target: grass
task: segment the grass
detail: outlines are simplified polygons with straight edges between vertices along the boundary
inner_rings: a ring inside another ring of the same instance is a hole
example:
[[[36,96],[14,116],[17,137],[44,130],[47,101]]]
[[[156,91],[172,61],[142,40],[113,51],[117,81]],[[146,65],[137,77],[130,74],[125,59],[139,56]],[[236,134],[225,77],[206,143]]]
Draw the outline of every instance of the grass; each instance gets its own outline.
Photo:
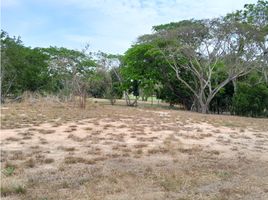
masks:
[[[25,158],[25,157],[24,153],[20,150],[18,150],[11,152],[12,155],[8,158],[11,160],[24,160]]]
[[[11,141],[15,142],[20,140],[20,138],[10,137],[6,138],[7,141]]]
[[[9,166],[5,168],[2,170],[2,172],[5,176],[9,176],[13,175],[14,171],[15,171],[15,167],[13,166]]]
[[[95,164],[98,159],[97,160],[93,159],[86,159],[81,157],[77,157],[69,156],[64,158],[64,163],[67,164],[74,164],[78,163],[91,164],[89,165]]]
[[[227,171],[220,171],[216,172],[216,175],[223,180],[226,180],[232,177],[233,174]]]
[[[36,164],[35,160],[32,158],[30,158],[24,162],[24,166],[30,168],[34,168]]]
[[[140,107],[132,108],[117,105],[111,106],[104,104],[89,104],[85,110],[77,109],[73,105],[65,104],[60,105],[47,102],[38,102],[32,105],[26,103],[7,105],[9,109],[4,109],[3,131],[5,139],[1,141],[2,149],[1,153],[2,173],[1,187],[2,197],[27,200],[40,199],[92,199],[96,200],[107,199],[111,200],[124,199],[170,200],[177,199],[183,200],[198,199],[206,200],[241,199],[267,199],[267,144],[268,134],[267,119],[260,119],[242,118],[230,116],[204,115],[189,112]],[[28,137],[23,144],[21,138]]]
[[[181,189],[183,183],[183,179],[179,177],[170,176],[168,177],[163,177],[163,178],[160,182],[161,187],[163,187],[163,189],[169,192],[172,191],[170,192],[175,192]]]
[[[46,164],[49,164],[54,162],[55,160],[52,158],[45,158],[43,162]]]
[[[76,148],[74,147],[68,147],[60,146],[57,148],[68,152],[71,152],[76,150]]]
[[[9,196],[15,194],[25,194],[27,190],[25,185],[21,184],[21,183],[9,181],[10,182],[2,182],[0,189],[1,195],[1,197],[4,197]]]
[[[55,130],[51,130],[47,129],[49,130],[44,129],[40,129],[39,132],[39,133],[44,134],[51,134],[57,132]]]

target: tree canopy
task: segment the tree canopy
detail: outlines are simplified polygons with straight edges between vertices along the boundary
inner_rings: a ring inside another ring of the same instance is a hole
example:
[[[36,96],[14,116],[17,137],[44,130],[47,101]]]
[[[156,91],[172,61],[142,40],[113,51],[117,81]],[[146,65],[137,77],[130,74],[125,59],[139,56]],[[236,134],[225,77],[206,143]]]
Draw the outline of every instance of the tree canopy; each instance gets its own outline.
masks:
[[[122,55],[115,55],[102,52],[90,52],[88,45],[82,50],[74,50],[61,47],[37,48],[26,47],[19,37],[10,37],[5,31],[1,31],[1,101],[21,95],[25,91],[37,91],[44,94],[49,93],[57,94],[64,97],[77,95],[84,98],[88,95],[95,97],[110,99],[113,104],[116,98],[125,98],[127,105],[136,105],[139,97],[145,100],[152,95],[167,102],[172,106],[176,104],[182,105],[185,109],[205,113],[227,113],[250,116],[268,116],[267,96],[268,90],[268,1],[260,0],[255,4],[246,4],[243,9],[230,13],[225,16],[212,19],[191,19],[152,26],[152,34],[140,35],[136,42]],[[130,94],[135,96],[135,100],[131,103]]]

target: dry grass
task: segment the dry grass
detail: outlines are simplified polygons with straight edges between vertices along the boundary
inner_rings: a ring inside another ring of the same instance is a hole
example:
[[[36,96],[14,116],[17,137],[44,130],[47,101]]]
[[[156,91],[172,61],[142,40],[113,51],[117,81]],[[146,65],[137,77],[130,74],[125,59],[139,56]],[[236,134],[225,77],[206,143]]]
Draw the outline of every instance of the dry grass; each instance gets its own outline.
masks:
[[[22,195],[26,193],[26,189],[25,185],[19,183],[14,181],[15,182],[10,182],[4,181],[2,182],[1,183],[1,196],[2,198],[12,195]]]
[[[31,168],[35,167],[36,163],[36,161],[32,158],[30,158],[23,163],[26,168]]]
[[[152,109],[102,105],[92,103],[84,110],[80,110],[72,105],[38,101],[33,103],[10,104],[2,111],[1,162],[1,198],[6,199],[20,199],[24,200],[47,199],[55,200],[62,199],[72,199],[113,200],[124,199],[185,200],[200,199],[205,200],[268,199],[267,183],[268,179],[268,119],[254,119],[229,116],[205,115],[180,111],[165,110],[156,108]]]
[[[42,161],[46,164],[49,164],[54,162],[55,160],[52,158],[46,158]]]
[[[58,149],[66,151],[74,151],[77,149],[74,147],[69,147],[59,146]]]
[[[39,133],[44,134],[51,134],[57,132],[54,130],[49,130],[41,129],[40,128]]]
[[[14,141],[12,142],[16,141],[19,141],[20,139],[21,138],[9,137],[5,139],[8,141]]]

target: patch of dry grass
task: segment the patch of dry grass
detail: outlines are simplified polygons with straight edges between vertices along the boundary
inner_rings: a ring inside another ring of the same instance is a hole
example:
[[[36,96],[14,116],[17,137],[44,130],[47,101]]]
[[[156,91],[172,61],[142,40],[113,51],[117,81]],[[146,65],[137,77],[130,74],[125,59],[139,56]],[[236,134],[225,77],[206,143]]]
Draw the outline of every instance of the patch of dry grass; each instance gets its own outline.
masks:
[[[7,140],[5,141],[14,141],[12,142],[16,141],[14,142],[19,141],[20,141],[20,138],[10,137],[9,137],[5,139]]]
[[[35,167],[36,163],[36,161],[32,158],[27,159],[24,163],[23,163],[25,167],[30,168],[31,168]]]
[[[63,150],[68,152],[73,151],[77,150],[76,149],[76,148],[72,146],[72,147],[59,146],[57,149]]]
[[[7,175],[3,176],[1,189],[2,197],[13,199],[33,200],[38,199],[81,199],[108,200],[126,199],[169,200],[178,199],[183,200],[200,199],[204,200],[243,199],[268,199],[267,186],[268,179],[266,154],[267,150],[267,120],[226,116],[204,115],[180,111],[169,111],[158,109],[149,109],[131,108],[120,106],[97,105],[81,110],[67,104],[43,104],[38,102],[31,105],[26,103],[20,104],[10,104],[8,109],[4,110],[3,129],[9,128],[28,127],[24,129],[17,129],[2,142],[3,148],[1,152],[1,165]],[[54,139],[59,138],[58,144]]]
[[[56,132],[56,130],[42,129],[37,130],[40,132],[38,133],[45,134],[51,134]]]
[[[0,190],[1,194],[1,197],[6,197],[12,195],[21,195],[25,194],[27,190],[25,185],[17,181],[13,180],[12,181],[10,180],[6,180],[5,178],[5,180],[1,182],[1,186]]]
[[[64,163],[67,164],[75,164],[80,163],[92,165],[97,163],[95,162],[102,161],[103,161],[107,158],[105,157],[97,157],[89,159],[87,159],[80,157],[68,156],[64,158]]]

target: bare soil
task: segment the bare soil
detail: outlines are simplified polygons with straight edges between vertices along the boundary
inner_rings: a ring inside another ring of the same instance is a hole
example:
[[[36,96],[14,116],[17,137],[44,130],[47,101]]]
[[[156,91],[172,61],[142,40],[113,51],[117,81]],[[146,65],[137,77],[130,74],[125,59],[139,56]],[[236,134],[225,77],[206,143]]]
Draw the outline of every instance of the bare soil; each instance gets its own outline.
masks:
[[[1,198],[5,200],[17,199],[34,200],[56,199],[129,200],[139,199],[156,200],[168,199],[184,200],[197,199],[214,200],[241,199],[245,200],[258,199],[268,200],[268,119],[256,119],[231,116],[205,115],[189,112],[156,108],[135,108],[118,105],[113,106],[105,104],[89,103],[86,109],[82,110],[71,105],[52,102],[33,102],[29,103],[7,104],[1,107]]]

